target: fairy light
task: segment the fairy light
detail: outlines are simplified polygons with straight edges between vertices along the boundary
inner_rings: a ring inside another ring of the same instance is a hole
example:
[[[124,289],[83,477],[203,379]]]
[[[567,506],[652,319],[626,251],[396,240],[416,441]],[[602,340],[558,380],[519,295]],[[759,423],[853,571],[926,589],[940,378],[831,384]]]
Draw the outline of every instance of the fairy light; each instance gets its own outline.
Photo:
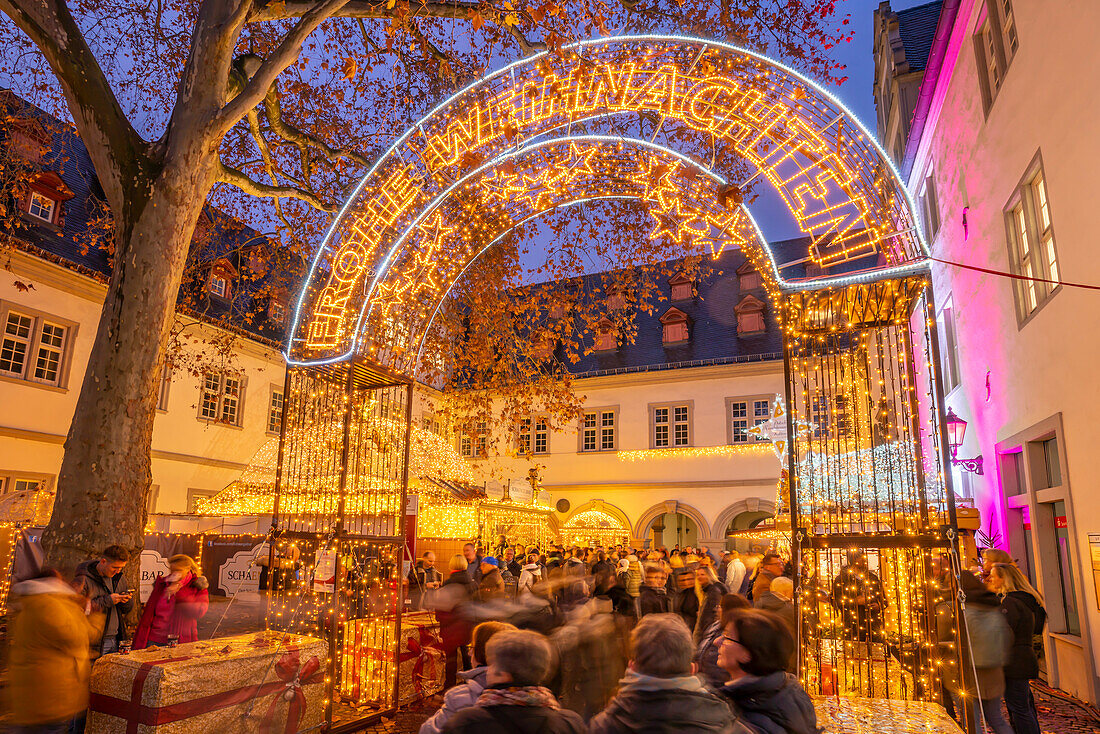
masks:
[[[748,442],[742,444],[702,447],[672,447],[652,449],[620,451],[615,454],[620,461],[631,462],[671,459],[730,458],[753,456],[763,456],[773,453],[767,442]]]
[[[630,529],[623,526],[620,520],[607,512],[596,509],[589,509],[576,514],[569,518],[563,526],[561,533],[563,544],[567,546],[606,547],[630,543]]]

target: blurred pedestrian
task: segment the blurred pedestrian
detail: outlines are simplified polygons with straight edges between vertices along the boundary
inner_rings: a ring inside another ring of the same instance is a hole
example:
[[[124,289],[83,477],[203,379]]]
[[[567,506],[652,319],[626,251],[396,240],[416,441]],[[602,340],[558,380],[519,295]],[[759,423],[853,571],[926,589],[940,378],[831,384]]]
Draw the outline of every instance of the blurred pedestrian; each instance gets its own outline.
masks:
[[[466,608],[477,596],[477,586],[469,579],[467,563],[464,556],[455,554],[448,563],[449,573],[432,601],[440,628],[441,641],[445,659],[445,686],[449,687],[455,684],[459,667],[459,657],[461,654],[464,669],[471,666],[468,647],[472,630]]]
[[[458,712],[441,730],[461,734],[586,734],[585,724],[577,713],[563,709],[550,691],[541,685],[549,673],[551,665],[551,649],[544,637],[532,631],[500,631],[487,643],[488,670],[486,676],[487,687],[482,691],[475,706]]]
[[[445,692],[442,706],[426,721],[420,727],[419,734],[439,734],[448,721],[459,711],[475,705],[480,694],[487,686],[486,676],[488,671],[485,648],[490,639],[498,632],[517,629],[513,624],[497,621],[488,621],[475,626],[472,635],[472,669],[458,673],[459,683],[449,688]]]
[[[525,565],[521,569],[518,579],[517,588],[517,596],[521,598],[525,596],[533,593],[534,586],[542,580],[542,571],[536,554],[532,553],[527,556]]]
[[[746,567],[739,554],[736,550],[729,551],[729,562],[726,568],[725,579],[725,584],[730,593],[738,593],[746,573]]]
[[[686,563],[685,567],[673,571],[674,586],[675,590],[672,595],[674,600],[674,611],[680,615],[689,629],[694,630],[699,614],[700,605],[698,596],[695,592],[695,573],[694,568],[688,568]]]
[[[480,560],[481,575],[478,584],[478,599],[484,603],[503,600],[505,596],[505,586],[503,578],[498,568],[499,562],[497,558],[490,556],[486,556]]]
[[[763,557],[758,567],[756,577],[753,583],[749,600],[754,602],[768,592],[772,580],[784,573],[785,562],[779,554],[769,553]]]
[[[877,575],[869,569],[867,556],[863,551],[854,550],[849,552],[847,565],[842,568],[833,581],[831,601],[835,609],[839,611],[847,639],[863,642],[881,642],[883,638],[883,617],[888,601],[883,584]]]
[[[127,639],[125,619],[134,608],[133,594],[123,572],[131,557],[129,551],[121,545],[111,545],[104,549],[99,558],[84,562],[77,566],[75,580],[77,588],[91,600],[93,610],[105,615],[102,639],[93,641],[93,660],[100,655],[117,652],[119,642]]]
[[[699,643],[707,631],[719,617],[719,606],[722,598],[727,592],[725,585],[720,582],[714,568],[709,565],[702,564],[696,570],[694,591],[699,603],[698,615],[693,630],[693,640],[695,644]]]
[[[101,639],[104,615],[94,603],[78,594],[56,571],[44,569],[34,578],[12,585],[14,618],[9,629],[10,643],[6,688],[9,704],[11,731],[15,734],[62,734],[74,729],[83,730],[83,718],[88,705],[92,644]]]
[[[1013,728],[1004,720],[1001,705],[1005,690],[1004,666],[1008,663],[1010,646],[1013,640],[1012,632],[1000,608],[1000,600],[993,592],[989,591],[973,573],[965,570],[960,572],[960,586],[965,596],[964,616],[983,718],[994,734],[1013,734]],[[963,708],[956,702],[956,709]]]
[[[649,614],[670,613],[674,612],[674,601],[667,591],[667,573],[658,564],[654,563],[645,566],[645,584],[641,587],[639,596],[637,600],[637,618],[641,619]]]
[[[1008,661],[1004,667],[1005,685],[1004,699],[1012,727],[1016,734],[1040,734],[1034,699],[1030,687],[1030,680],[1039,677],[1038,661],[1033,642],[1034,636],[1042,633],[1046,619],[1042,596],[1030,583],[1017,566],[1004,563],[995,563],[990,569],[989,588],[1001,597],[1001,609],[1012,632],[1012,642]]]
[[[750,604],[744,597],[734,593],[728,593],[722,597],[720,605],[720,615],[706,632],[702,640],[697,644],[695,655],[696,671],[701,680],[712,690],[717,690],[728,681],[728,673],[717,665],[717,661],[723,629],[722,621],[731,610],[741,608],[749,608]]]
[[[794,651],[794,640],[785,624],[775,614],[755,609],[734,609],[725,616],[717,664],[729,674],[729,681],[719,692],[730,701],[736,718],[756,734],[818,734],[815,709],[810,698],[794,676],[786,672],[785,668]]]
[[[631,634],[631,658],[626,672],[619,684],[619,691],[603,711],[594,717],[589,724],[589,734],[700,734],[714,732],[726,734],[733,730],[733,720],[729,706],[720,698],[709,691],[693,673],[693,647],[690,633],[677,614],[651,614],[639,622]]]
[[[753,602],[753,607],[775,613],[787,623],[793,635],[796,628],[796,616],[793,601],[793,580],[786,576],[779,576],[772,580],[768,593]]]
[[[482,573],[481,566],[482,555],[473,543],[464,544],[462,553],[467,563],[467,572],[470,579],[476,584],[480,582]]]
[[[170,573],[157,577],[135,634],[134,649],[142,649],[150,645],[164,645],[174,641],[183,644],[198,640],[197,621],[205,615],[208,609],[208,583],[195,561],[187,555],[179,554],[169,558]]]

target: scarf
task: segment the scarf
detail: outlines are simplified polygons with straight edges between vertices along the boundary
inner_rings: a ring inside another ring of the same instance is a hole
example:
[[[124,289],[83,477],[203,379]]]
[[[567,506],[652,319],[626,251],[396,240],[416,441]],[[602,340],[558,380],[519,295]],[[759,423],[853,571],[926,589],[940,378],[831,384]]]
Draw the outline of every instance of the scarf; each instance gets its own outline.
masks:
[[[481,707],[500,706],[517,706],[544,707],[556,710],[560,709],[560,705],[549,689],[541,686],[523,686],[521,687],[497,688],[488,688],[483,691],[478,698],[477,705]]]

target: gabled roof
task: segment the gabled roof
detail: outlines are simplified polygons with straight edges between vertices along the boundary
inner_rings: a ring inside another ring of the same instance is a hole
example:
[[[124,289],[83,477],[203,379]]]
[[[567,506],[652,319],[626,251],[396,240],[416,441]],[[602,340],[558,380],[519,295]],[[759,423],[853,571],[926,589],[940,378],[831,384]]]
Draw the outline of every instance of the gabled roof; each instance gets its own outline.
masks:
[[[672,306],[665,311],[663,315],[660,316],[659,320],[662,324],[666,324],[688,320],[691,318],[684,311],[674,306]]]
[[[896,11],[899,32],[903,45],[906,60],[910,72],[923,71],[926,67],[943,3],[942,0],[935,0],[928,3],[911,8]]]
[[[8,91],[0,90],[0,120],[9,115],[17,121],[11,128],[42,130],[48,137],[48,147],[41,159],[30,164],[31,169],[51,177],[58,177],[71,198],[65,201],[61,228],[27,217],[16,220],[13,230],[0,233],[10,235],[20,249],[103,282],[109,279],[112,269],[111,256],[107,249],[95,244],[101,235],[96,221],[106,209],[106,199],[87,150],[76,131],[69,125]],[[276,324],[266,317],[266,292],[274,275],[270,273],[235,283],[235,294],[231,302],[205,297],[205,273],[198,273],[181,285],[178,301],[180,307],[205,321],[275,345],[281,345],[285,338],[286,324]],[[249,226],[207,204],[204,209],[191,248],[191,260],[213,263],[223,258],[240,274],[247,270],[249,248],[259,246],[275,249],[276,245]],[[298,291],[301,275],[294,275],[290,284],[280,284],[283,290]],[[0,127],[0,148],[9,145]],[[299,270],[304,273],[304,263],[299,263]]]

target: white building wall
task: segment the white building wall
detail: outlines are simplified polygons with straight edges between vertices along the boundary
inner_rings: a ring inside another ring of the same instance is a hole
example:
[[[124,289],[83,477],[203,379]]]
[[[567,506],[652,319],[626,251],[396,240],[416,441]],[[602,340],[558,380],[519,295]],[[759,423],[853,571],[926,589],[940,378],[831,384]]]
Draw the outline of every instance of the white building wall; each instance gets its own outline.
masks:
[[[5,406],[0,421],[0,477],[32,477],[46,479],[48,487],[55,487],[64,447],[98,322],[106,286],[95,280],[16,250],[11,253],[10,269],[0,271],[0,300],[77,324],[69,339],[67,378],[60,387],[50,387],[0,375],[0,405]],[[241,427],[214,424],[198,419],[200,377],[177,373],[169,390],[167,411],[158,411],[153,430],[152,479],[156,494],[153,510],[160,512],[188,512],[188,493],[214,494],[238,477],[255,451],[272,435],[267,430],[271,386],[282,389],[285,365],[279,351],[243,338],[238,341],[235,366],[242,371],[246,379]]]
[[[955,306],[962,384],[947,395],[947,404],[969,424],[959,457],[984,456],[985,475],[969,477],[985,528],[992,527],[1015,557],[1031,566],[1051,612],[1051,634],[1047,635],[1049,678],[1056,685],[1092,702],[1100,701],[1100,683],[1096,676],[1100,654],[1100,602],[1088,535],[1100,532],[1097,478],[1100,474],[1099,382],[1092,377],[1100,354],[1100,293],[1064,286],[1022,326],[1017,320],[1011,279],[936,263],[933,268],[938,305],[951,300]],[[1020,44],[987,115],[984,109],[973,37],[987,11],[979,0],[963,0],[910,180],[914,198],[929,170],[935,178],[942,225],[933,247],[935,257],[995,271],[1011,271],[1004,210],[1035,157],[1040,155],[1050,201],[1061,279],[1068,282],[1100,284],[1100,258],[1095,254],[1097,167],[1100,162],[1100,95],[1096,95],[1095,69],[1100,67],[1100,46],[1095,41],[1100,5],[1092,0],[1011,0]],[[1060,439],[1062,484],[1048,489],[1042,481],[1033,442],[1053,435]],[[1062,572],[1052,502],[1061,498],[1066,504],[1068,574]],[[1068,634],[1061,600],[1063,576],[1073,581],[1071,595],[1081,618],[1081,634]],[[1004,454],[1024,449],[1026,493],[1013,497],[1015,478],[1007,475]]]
[[[738,512],[760,509],[773,510],[780,467],[778,459],[767,449],[748,455],[717,457],[659,457],[659,450],[645,461],[626,461],[620,452],[651,449],[650,404],[687,403],[691,405],[691,446],[696,447],[726,446],[729,440],[726,398],[762,396],[772,399],[784,389],[782,362],[766,362],[623,374],[578,380],[576,385],[586,408],[616,407],[618,414],[617,450],[608,452],[580,452],[577,428],[570,426],[551,433],[548,455],[533,457],[543,468],[539,471],[543,489],[551,494],[551,505],[564,498],[570,509],[555,516],[562,525],[575,513],[601,502],[627,519],[636,543],[652,537],[648,530],[654,518],[667,511],[685,515],[698,525],[698,537],[682,536],[682,544],[725,547],[725,528]],[[503,457],[476,463],[483,479],[525,479],[531,464],[525,459]],[[666,531],[666,543],[674,536]]]

